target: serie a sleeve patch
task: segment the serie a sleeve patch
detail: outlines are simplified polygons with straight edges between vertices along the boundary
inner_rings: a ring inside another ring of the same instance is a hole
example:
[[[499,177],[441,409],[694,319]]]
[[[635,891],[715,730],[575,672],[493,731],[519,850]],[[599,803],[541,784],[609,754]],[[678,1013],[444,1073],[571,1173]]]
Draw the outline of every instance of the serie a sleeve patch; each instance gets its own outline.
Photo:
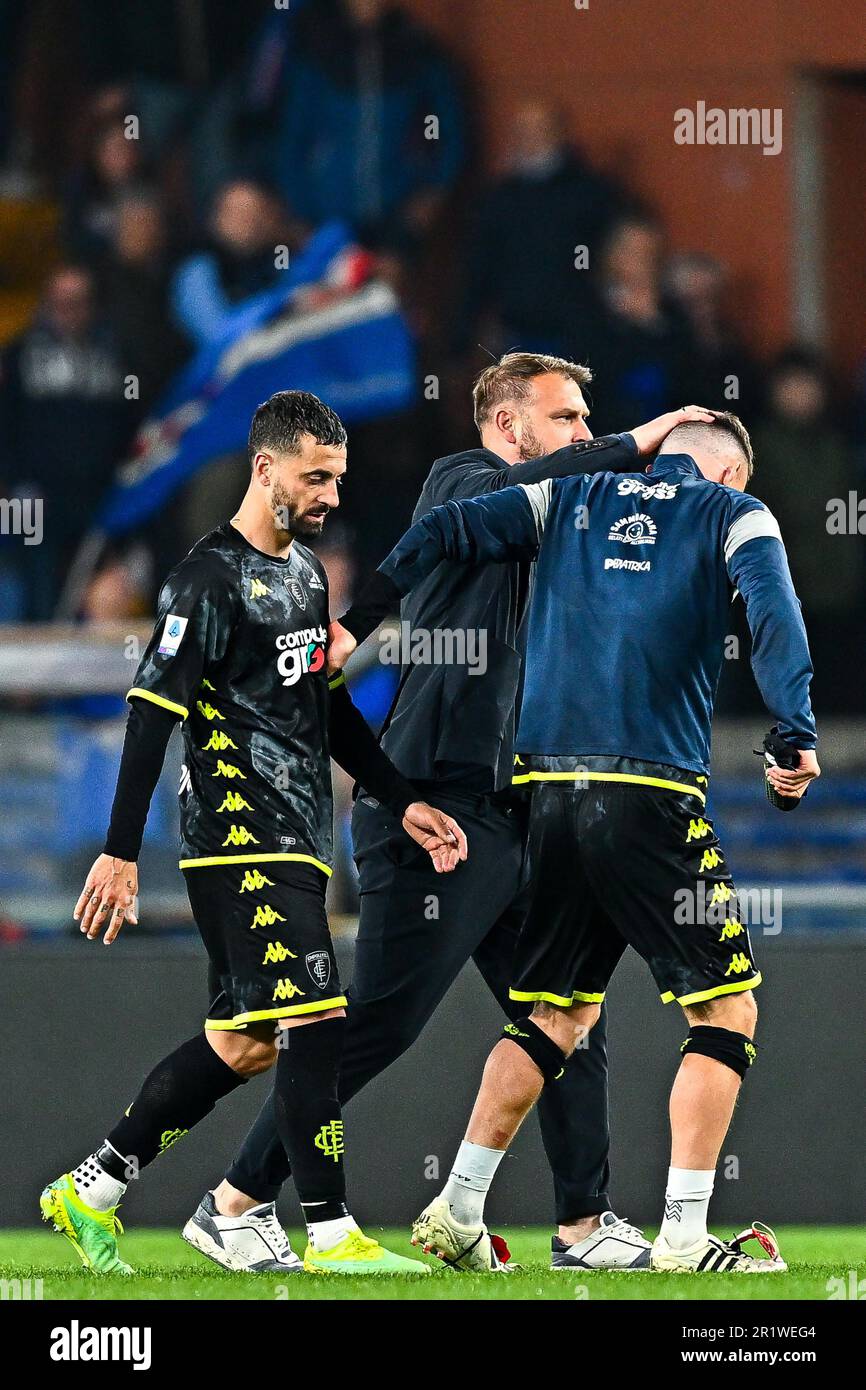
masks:
[[[173,657],[177,653],[188,624],[188,618],[170,613],[165,618],[162,633],[157,650],[160,655]]]

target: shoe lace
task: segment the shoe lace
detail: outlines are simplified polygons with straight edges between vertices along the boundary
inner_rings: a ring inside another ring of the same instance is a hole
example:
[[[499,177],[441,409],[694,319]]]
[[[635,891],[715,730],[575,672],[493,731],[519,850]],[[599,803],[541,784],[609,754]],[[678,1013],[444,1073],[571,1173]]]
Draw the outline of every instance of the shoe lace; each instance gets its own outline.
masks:
[[[729,1243],[729,1247],[737,1252],[744,1260],[751,1261],[751,1265],[760,1265],[762,1261],[743,1252],[742,1247],[746,1241],[752,1239],[756,1240],[770,1260],[779,1259],[779,1251],[778,1242],[774,1231],[763,1223],[759,1222],[753,1222],[752,1226],[733,1237]]]
[[[609,1227],[608,1230],[614,1231],[619,1235],[628,1240],[637,1241],[643,1241],[645,1238],[642,1230],[633,1225],[624,1219],[619,1218],[616,1227]]]
[[[268,1212],[258,1217],[258,1222],[262,1230],[263,1235],[271,1245],[277,1257],[292,1253],[290,1241],[276,1215],[275,1211],[272,1207]]]
[[[374,1239],[366,1236],[359,1230],[351,1230],[346,1237],[346,1254],[361,1259],[374,1259],[381,1248],[378,1242]]]

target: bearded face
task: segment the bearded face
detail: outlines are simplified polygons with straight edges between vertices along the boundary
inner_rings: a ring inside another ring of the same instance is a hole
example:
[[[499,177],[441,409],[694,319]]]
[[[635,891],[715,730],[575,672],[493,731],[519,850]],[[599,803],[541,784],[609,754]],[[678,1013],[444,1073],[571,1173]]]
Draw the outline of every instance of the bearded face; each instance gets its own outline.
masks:
[[[547,452],[542,442],[538,437],[525,414],[521,419],[522,428],[519,446],[519,462],[527,462],[539,458]]]
[[[292,538],[315,537],[319,536],[323,529],[324,521],[330,509],[327,504],[309,500],[309,489],[302,488],[298,490],[288,487],[278,480],[274,480],[271,490],[271,505],[274,516],[275,528]]]

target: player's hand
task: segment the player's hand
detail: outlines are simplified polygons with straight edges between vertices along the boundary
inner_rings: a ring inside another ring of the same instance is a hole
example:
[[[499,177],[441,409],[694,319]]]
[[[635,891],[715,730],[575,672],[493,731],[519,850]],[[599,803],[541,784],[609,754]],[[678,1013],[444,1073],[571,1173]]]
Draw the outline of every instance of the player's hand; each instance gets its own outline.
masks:
[[[137,926],[138,871],[136,863],[101,854],[95,861],[88,873],[84,887],[73,912],[74,919],[80,922],[80,929],[91,941],[105,932],[104,944],[109,945],[115,940],[125,920]]]
[[[457,823],[448,815],[424,802],[415,802],[408,805],[403,818],[403,828],[410,837],[429,853],[436,871],[442,873],[452,871],[459,862],[467,860],[468,852],[466,836]]]
[[[328,628],[327,669],[328,676],[332,676],[341,670],[358,645],[356,639],[336,620],[331,622]]]
[[[630,431],[637,444],[639,455],[653,454],[660,446],[669,433],[677,426],[688,423],[712,423],[718,413],[705,408],[691,405],[664,414],[645,424]]]
[[[787,769],[777,766],[770,766],[766,772],[767,779],[779,795],[789,798],[801,798],[811,782],[821,775],[815,752],[811,750],[800,750],[800,761],[795,769]]]

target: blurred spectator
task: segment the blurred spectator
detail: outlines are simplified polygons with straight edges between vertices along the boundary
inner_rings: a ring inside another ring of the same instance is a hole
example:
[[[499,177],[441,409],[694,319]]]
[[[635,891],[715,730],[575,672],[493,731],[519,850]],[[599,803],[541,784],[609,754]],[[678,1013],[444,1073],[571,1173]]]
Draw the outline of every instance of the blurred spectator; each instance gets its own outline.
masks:
[[[355,579],[355,563],[346,529],[339,518],[329,519],[323,538],[314,548],[327,573],[330,611],[334,617],[341,614],[348,608],[353,598]]]
[[[625,429],[696,398],[691,367],[694,346],[685,322],[663,299],[661,269],[664,236],[660,225],[648,215],[632,214],[616,223],[605,246],[597,314],[577,340],[581,360],[587,358],[594,372],[592,424],[594,434]]]
[[[149,0],[144,4],[118,5],[116,0],[78,0],[81,16],[81,59],[86,80],[95,88],[109,84],[122,88],[124,111],[139,115],[142,142],[149,158],[162,165],[171,157],[182,155],[184,191],[191,193],[195,211],[200,215],[236,165],[237,76],[240,57],[249,45],[264,14],[273,8],[273,0],[207,0],[204,4],[183,0]]]
[[[446,192],[454,183],[463,161],[463,115],[452,63],[431,36],[391,0],[318,0],[287,21],[294,25],[291,57],[284,69],[276,97],[274,169],[278,186],[294,211],[315,226],[334,217],[348,221],[368,243],[403,250],[414,246],[429,230]]]
[[[169,307],[169,292],[171,269],[164,211],[156,195],[143,191],[125,196],[118,205],[115,232],[111,247],[99,268],[101,295],[106,319],[111,328],[125,374],[135,374],[139,384],[139,417],[143,417],[161,390],[183,363],[189,352],[187,341],[174,324]]]
[[[122,199],[140,188],[144,175],[140,141],[127,138],[120,113],[102,115],[89,141],[83,166],[72,178],[66,201],[66,213],[63,235],[66,248],[73,257],[93,261],[105,253],[116,236],[119,205]]]
[[[753,489],[777,517],[788,552],[793,576],[804,611],[816,673],[812,697],[820,718],[821,712],[861,708],[862,671],[851,659],[851,652],[862,642],[861,539],[857,534],[833,534],[828,528],[828,502],[838,498],[847,506],[849,491],[857,489],[858,478],[852,452],[832,414],[827,371],[819,356],[807,350],[792,347],[777,358],[769,373],[767,411],[753,431],[756,464]]]
[[[691,331],[695,352],[691,368],[694,401],[719,409],[732,410],[747,420],[752,419],[759,396],[760,379],[758,366],[725,312],[725,299],[728,288],[727,269],[709,253],[691,252],[672,256],[668,263],[665,279],[671,299],[683,314]]]
[[[287,234],[278,201],[267,189],[251,181],[237,180],[224,186],[217,197],[211,220],[211,238],[207,248],[183,261],[175,276],[172,289],[172,305],[176,322],[196,346],[217,342],[231,333],[246,308],[259,293],[270,290],[277,284],[281,273],[276,264],[276,248]]]
[[[25,585],[25,616],[34,620],[46,620],[54,609],[62,576],[81,539],[93,522],[94,512],[134,422],[124,395],[123,369],[112,338],[97,316],[93,276],[83,267],[68,265],[57,268],[47,281],[40,310],[32,326],[5,351],[0,384],[0,471],[15,493],[44,499],[44,540],[38,545],[17,550]]]
[[[625,191],[593,170],[568,140],[562,113],[546,101],[532,100],[519,105],[508,128],[508,160],[505,174],[483,191],[468,256],[467,281],[456,345],[463,350],[471,344],[483,315],[492,317],[493,341],[484,343],[494,352],[515,344],[526,350],[562,352],[574,336],[575,322],[586,309],[590,277],[600,257],[609,227],[625,205]],[[587,264],[578,269],[579,247],[587,247]]]
[[[147,593],[151,582],[152,567],[148,553],[143,547],[133,545],[123,557],[115,555],[108,558],[92,577],[86,587],[81,607],[81,618],[85,623],[102,624],[115,622],[128,618],[142,618],[148,615]]]

